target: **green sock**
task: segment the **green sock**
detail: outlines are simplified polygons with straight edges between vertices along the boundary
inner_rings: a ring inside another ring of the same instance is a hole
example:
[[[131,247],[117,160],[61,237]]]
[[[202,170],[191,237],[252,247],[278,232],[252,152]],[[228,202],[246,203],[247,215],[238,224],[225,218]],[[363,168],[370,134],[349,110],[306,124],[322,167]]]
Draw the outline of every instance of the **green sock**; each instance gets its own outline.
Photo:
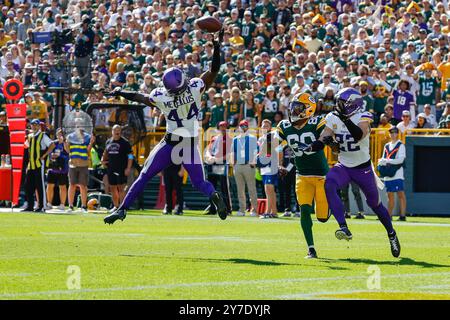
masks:
[[[313,223],[311,218],[311,214],[313,210],[312,206],[308,205],[302,205],[301,208],[301,217],[300,221],[302,230],[308,247],[313,247],[314,245],[313,234],[312,229]]]

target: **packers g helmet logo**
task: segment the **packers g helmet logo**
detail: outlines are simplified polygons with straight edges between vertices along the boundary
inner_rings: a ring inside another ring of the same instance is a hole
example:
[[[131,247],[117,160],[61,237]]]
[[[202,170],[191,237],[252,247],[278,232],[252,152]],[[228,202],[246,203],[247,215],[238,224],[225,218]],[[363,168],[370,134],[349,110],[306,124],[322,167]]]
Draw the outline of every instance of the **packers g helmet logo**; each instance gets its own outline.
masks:
[[[308,119],[313,116],[316,110],[316,102],[314,98],[313,98],[311,94],[304,92],[306,93],[300,93],[295,95],[290,102],[288,111],[289,117],[290,122],[293,123],[297,122],[301,120]]]

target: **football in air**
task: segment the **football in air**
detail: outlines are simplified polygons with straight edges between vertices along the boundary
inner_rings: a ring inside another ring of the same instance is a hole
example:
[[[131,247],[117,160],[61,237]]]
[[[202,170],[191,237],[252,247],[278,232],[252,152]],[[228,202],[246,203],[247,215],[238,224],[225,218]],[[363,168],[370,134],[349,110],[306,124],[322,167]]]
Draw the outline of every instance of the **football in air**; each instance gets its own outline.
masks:
[[[220,31],[222,27],[222,23],[217,18],[209,16],[208,16],[197,19],[196,22],[197,24],[201,30],[206,31],[212,33]]]

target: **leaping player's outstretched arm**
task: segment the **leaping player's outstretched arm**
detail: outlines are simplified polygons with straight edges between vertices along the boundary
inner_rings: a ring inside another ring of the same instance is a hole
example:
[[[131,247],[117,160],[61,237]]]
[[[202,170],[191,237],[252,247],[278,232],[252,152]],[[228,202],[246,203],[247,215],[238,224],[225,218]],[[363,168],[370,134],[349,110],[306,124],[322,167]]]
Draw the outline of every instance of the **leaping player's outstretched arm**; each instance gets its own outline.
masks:
[[[210,70],[207,71],[203,73],[200,77],[203,81],[205,84],[204,90],[206,91],[214,82],[220,70],[221,63],[220,50],[220,46],[223,40],[224,29],[220,29],[218,37],[218,40],[213,40],[214,49],[212,61]]]
[[[128,100],[141,103],[147,105],[147,106],[156,107],[156,106],[151,100],[148,95],[132,91],[125,91],[120,88],[121,87],[116,87],[111,93],[111,95],[116,96],[121,96]]]

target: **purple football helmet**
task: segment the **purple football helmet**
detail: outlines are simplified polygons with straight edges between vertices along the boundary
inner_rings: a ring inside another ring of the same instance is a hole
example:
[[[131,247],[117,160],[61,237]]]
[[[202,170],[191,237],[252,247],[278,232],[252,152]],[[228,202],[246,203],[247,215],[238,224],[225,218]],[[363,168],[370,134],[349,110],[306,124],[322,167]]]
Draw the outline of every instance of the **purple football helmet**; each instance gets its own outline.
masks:
[[[168,92],[168,93],[172,95],[176,95],[181,93],[187,88],[188,84],[188,79],[182,70],[176,67],[172,67],[165,71],[162,77],[162,79],[164,86]]]
[[[363,99],[360,93],[356,90],[352,88],[345,88],[340,90],[339,90],[335,97],[336,101],[336,107],[342,113],[348,117],[350,117],[356,113],[362,111],[364,103]]]

